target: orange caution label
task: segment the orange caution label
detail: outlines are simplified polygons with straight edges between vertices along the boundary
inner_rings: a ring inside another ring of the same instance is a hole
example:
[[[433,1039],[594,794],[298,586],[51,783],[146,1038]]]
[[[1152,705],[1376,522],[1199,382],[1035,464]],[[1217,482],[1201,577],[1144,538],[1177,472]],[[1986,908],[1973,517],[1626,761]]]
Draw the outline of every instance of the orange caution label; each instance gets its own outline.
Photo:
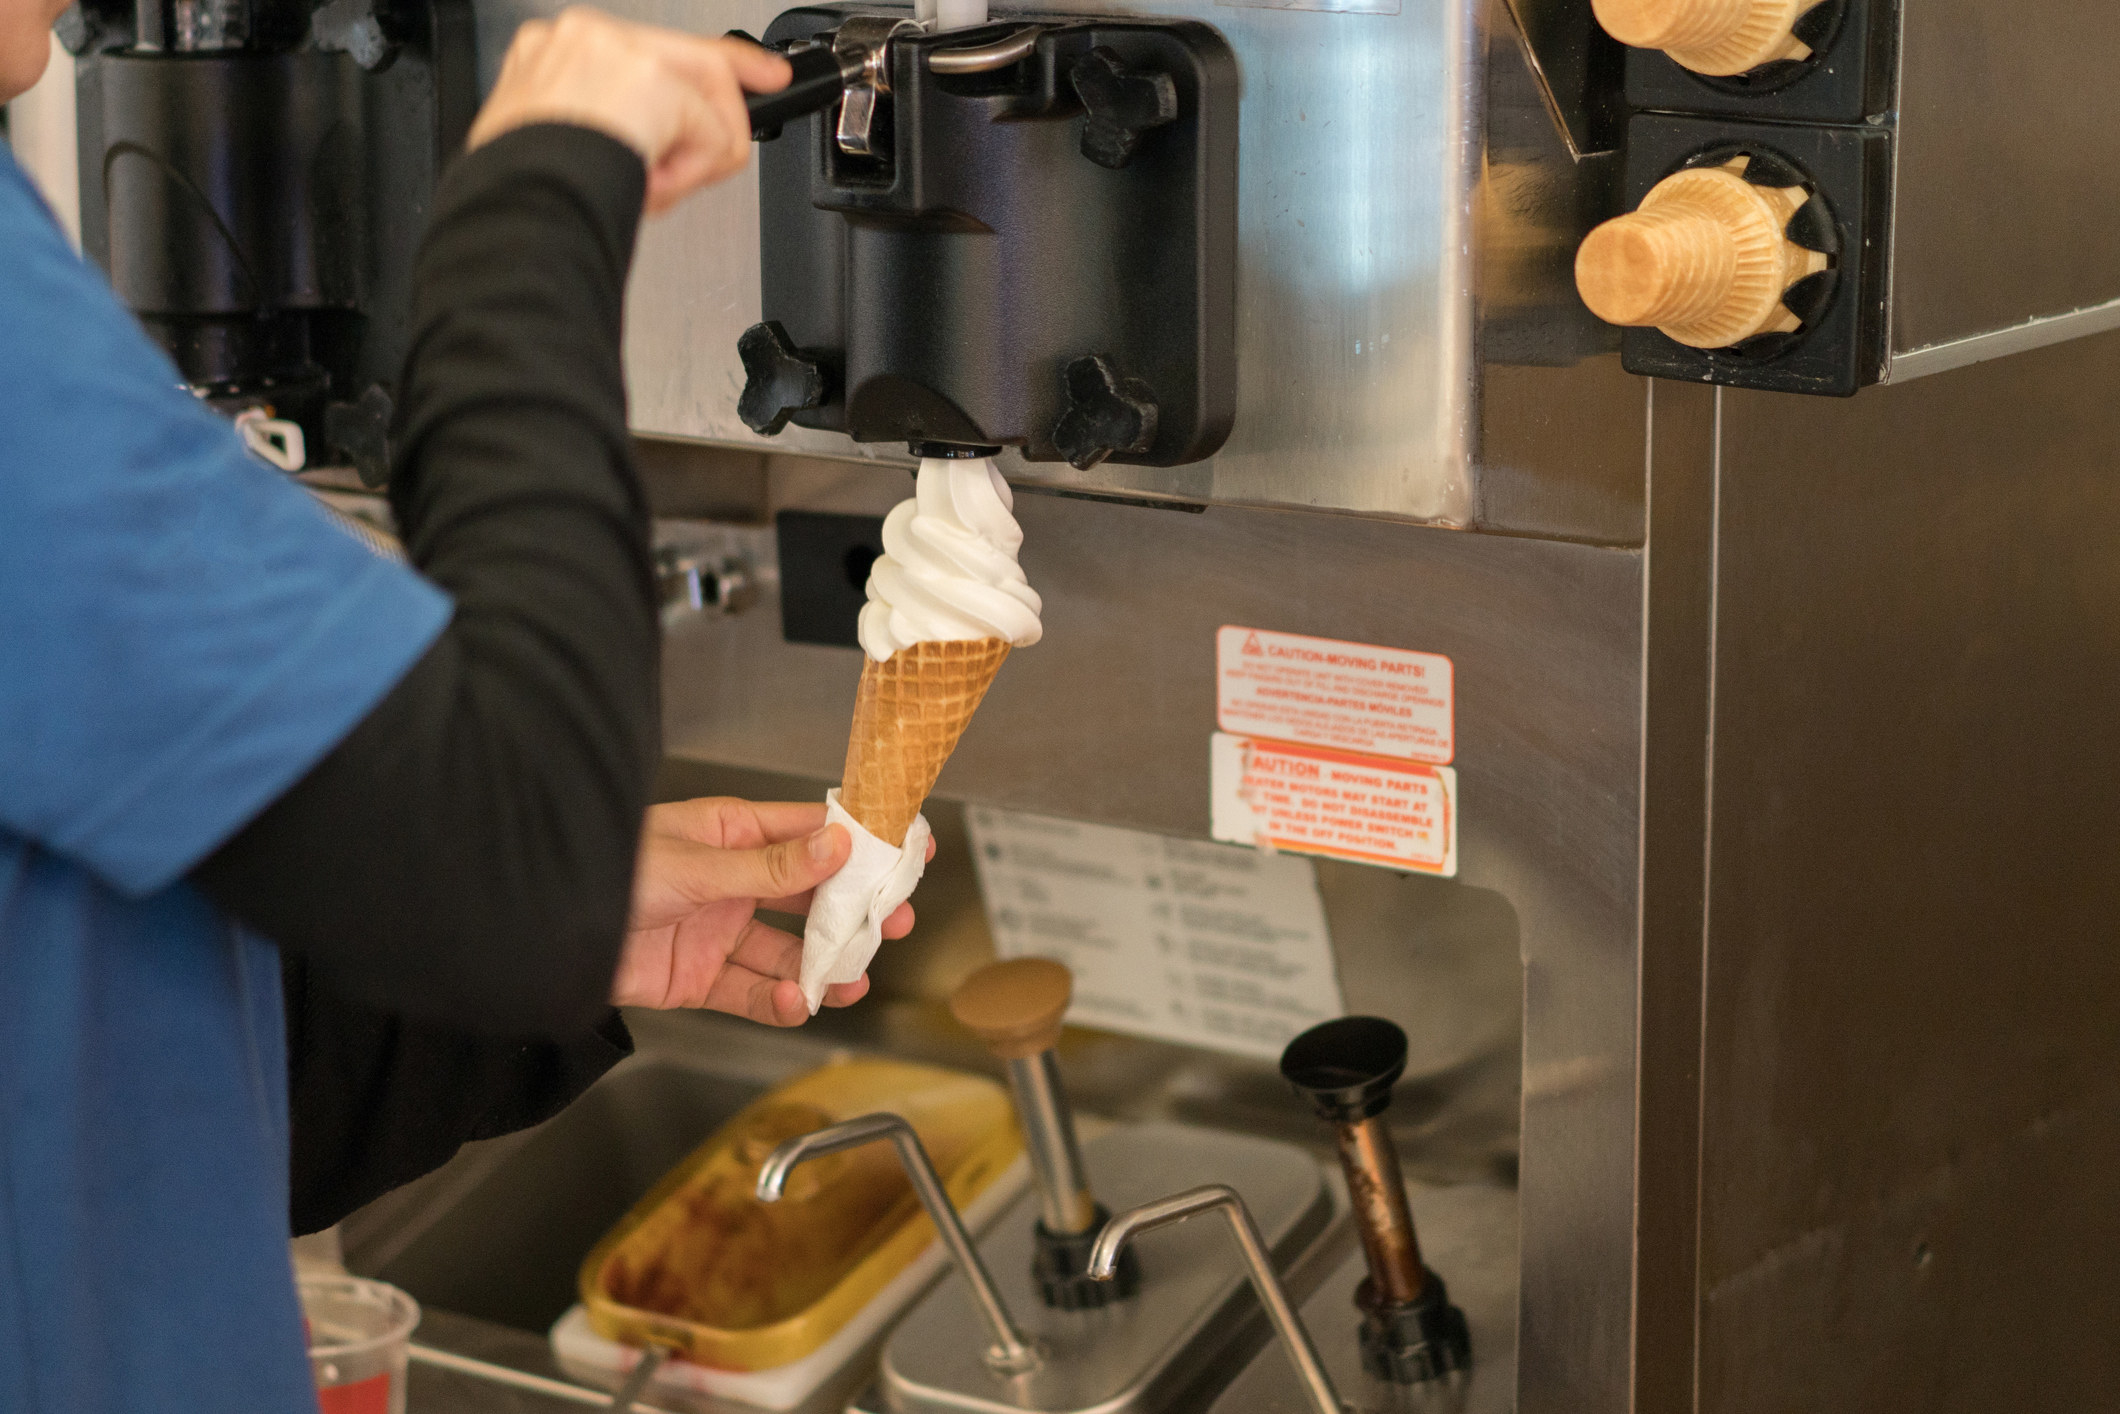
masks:
[[[1227,625],[1217,635],[1218,723],[1223,732],[1446,766],[1454,757],[1453,664],[1442,655]]]
[[[1217,733],[1212,738],[1212,836],[1219,840],[1449,876],[1457,873],[1456,777],[1453,768],[1285,742]]]

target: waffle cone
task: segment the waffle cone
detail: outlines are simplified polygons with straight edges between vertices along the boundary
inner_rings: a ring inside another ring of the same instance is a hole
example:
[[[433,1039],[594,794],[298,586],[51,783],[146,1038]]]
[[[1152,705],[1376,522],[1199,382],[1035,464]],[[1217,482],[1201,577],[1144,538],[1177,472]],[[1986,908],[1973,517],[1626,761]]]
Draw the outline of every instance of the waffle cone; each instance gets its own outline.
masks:
[[[898,651],[885,661],[864,660],[841,787],[841,803],[873,836],[899,846],[1009,651],[1009,641],[999,638],[918,643]]]

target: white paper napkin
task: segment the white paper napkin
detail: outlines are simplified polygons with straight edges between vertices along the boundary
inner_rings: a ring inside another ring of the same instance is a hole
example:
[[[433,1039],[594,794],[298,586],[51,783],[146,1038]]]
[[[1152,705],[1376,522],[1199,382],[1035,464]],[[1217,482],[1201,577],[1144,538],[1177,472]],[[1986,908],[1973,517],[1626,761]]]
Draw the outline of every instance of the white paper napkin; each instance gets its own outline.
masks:
[[[799,984],[813,1016],[820,1008],[828,985],[859,981],[880,945],[882,922],[913,892],[924,872],[930,828],[924,816],[916,816],[902,846],[893,846],[870,833],[842,807],[838,788],[827,792],[828,822],[845,826],[853,841],[852,855],[840,871],[815,889],[806,928]]]

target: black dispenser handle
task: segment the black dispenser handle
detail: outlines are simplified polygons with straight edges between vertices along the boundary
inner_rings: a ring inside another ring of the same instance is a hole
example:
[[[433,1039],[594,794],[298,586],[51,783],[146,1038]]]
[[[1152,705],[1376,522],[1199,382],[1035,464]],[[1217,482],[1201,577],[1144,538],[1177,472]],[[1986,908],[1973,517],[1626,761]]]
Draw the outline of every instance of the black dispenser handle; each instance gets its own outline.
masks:
[[[816,46],[786,56],[794,72],[789,84],[778,92],[747,95],[746,100],[754,140],[768,140],[777,136],[783,124],[825,109],[839,100],[850,77],[839,55],[829,46]]]

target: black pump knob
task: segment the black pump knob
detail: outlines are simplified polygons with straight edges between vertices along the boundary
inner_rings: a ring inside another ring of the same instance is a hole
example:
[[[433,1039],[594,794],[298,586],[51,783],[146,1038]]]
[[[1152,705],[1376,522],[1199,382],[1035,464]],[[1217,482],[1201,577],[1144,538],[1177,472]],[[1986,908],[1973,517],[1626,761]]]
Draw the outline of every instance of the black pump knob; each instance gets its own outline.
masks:
[[[1099,45],[1076,62],[1070,70],[1071,83],[1088,114],[1079,145],[1084,156],[1109,169],[1125,168],[1146,132],[1174,122],[1180,110],[1174,81],[1168,73],[1129,69],[1112,49]]]
[[[738,404],[739,416],[748,428],[761,435],[775,435],[782,431],[795,412],[821,406],[826,400],[830,385],[824,365],[794,348],[784,328],[776,321],[766,321],[749,327],[739,339],[738,353],[748,376]]]
[[[1407,1036],[1400,1027],[1382,1018],[1355,1016],[1324,1023],[1303,1032],[1285,1049],[1279,1066],[1285,1079],[1311,1099],[1321,1117],[1335,1124],[1352,1124],[1379,1114],[1389,1107],[1392,1088],[1404,1072],[1408,1054]]]

